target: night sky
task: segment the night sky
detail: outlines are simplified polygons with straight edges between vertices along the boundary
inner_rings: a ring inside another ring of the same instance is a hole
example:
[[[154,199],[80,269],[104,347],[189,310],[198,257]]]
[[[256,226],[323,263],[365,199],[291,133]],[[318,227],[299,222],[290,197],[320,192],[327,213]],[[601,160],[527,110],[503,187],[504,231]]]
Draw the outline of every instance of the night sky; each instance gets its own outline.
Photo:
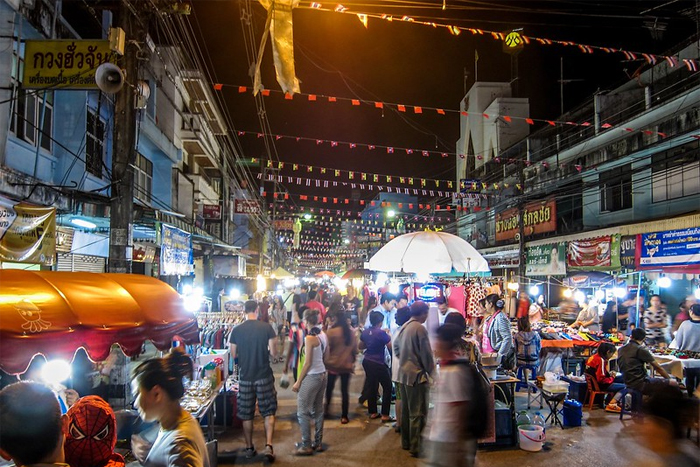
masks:
[[[370,18],[366,29],[356,16],[310,9],[307,1],[294,11],[294,36],[296,71],[304,93],[458,110],[466,88],[474,83],[474,54],[479,51],[478,81],[510,81],[510,57],[502,52],[502,44],[489,35],[451,34],[444,28],[434,28],[398,20],[404,14],[420,20],[495,31],[523,28],[524,35],[651,53],[663,53],[696,32],[696,21],[690,15],[697,1],[581,1],[572,0],[524,1],[447,1],[443,11],[441,2],[401,2],[342,2],[353,12],[386,13],[398,18],[391,22]],[[454,113],[443,116],[427,111],[421,115],[364,105],[356,107],[347,102],[308,101],[305,95],[286,101],[279,92],[264,99],[272,133],[311,138],[450,152],[454,154],[459,132],[459,117]],[[519,56],[519,97],[530,98],[531,118],[558,120],[560,105],[559,95],[560,59],[564,57],[564,79],[575,80],[565,86],[565,109],[580,104],[597,90],[611,89],[627,80],[645,62],[625,60],[623,54],[583,53],[577,48],[532,43]],[[260,132],[252,93],[239,94],[238,85],[252,86],[238,0],[196,0],[190,20],[208,54],[216,82],[224,84],[222,91],[235,127],[233,131]],[[279,161],[363,172],[454,180],[455,158],[414,154],[357,148],[282,139],[275,142]],[[262,67],[264,87],[278,91],[269,41]],[[248,135],[239,137],[246,157],[266,157],[262,140]],[[259,3],[252,2],[255,43],[250,45],[257,50],[267,13]],[[349,188],[320,191],[293,185],[284,186],[290,193],[349,197]],[[666,26],[661,39],[653,38],[649,25]],[[335,8],[337,3],[322,3],[323,8]],[[378,193],[374,191],[363,194],[365,200]],[[282,174],[295,175],[287,168]]]

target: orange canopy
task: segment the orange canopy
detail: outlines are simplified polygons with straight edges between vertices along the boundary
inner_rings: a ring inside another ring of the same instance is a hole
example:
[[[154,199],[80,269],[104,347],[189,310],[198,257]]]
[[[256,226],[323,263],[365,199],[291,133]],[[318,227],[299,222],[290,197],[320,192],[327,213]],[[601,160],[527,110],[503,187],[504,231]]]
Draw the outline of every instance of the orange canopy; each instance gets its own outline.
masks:
[[[196,319],[193,314],[184,310],[181,298],[175,290],[160,280],[143,275],[11,270],[0,270],[0,368],[9,373],[23,373],[35,355],[42,354],[48,358],[71,358],[78,348],[83,347],[93,361],[105,360],[113,343],[119,344],[126,355],[138,355],[145,340],[150,340],[160,350],[170,349],[172,337],[178,336],[188,343],[197,343],[199,338]]]

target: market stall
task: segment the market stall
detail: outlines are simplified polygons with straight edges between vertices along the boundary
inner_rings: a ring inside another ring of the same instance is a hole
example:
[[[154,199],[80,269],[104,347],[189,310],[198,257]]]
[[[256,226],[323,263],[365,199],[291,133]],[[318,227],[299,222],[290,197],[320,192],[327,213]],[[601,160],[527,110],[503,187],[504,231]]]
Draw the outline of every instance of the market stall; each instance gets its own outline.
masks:
[[[0,270],[0,369],[11,374],[21,374],[25,372],[35,356],[41,355],[48,360],[72,361],[78,349],[82,348],[92,362],[101,362],[108,358],[115,343],[127,357],[134,357],[141,354],[145,341],[149,341],[160,351],[170,350],[174,340],[186,345],[199,344],[200,337],[196,317],[184,309],[182,298],[168,285],[154,278],[139,275],[15,270]],[[209,378],[189,384],[187,397],[183,399],[183,406],[202,420],[211,411],[212,403],[223,386],[223,371],[214,379]],[[211,427],[211,416],[207,420]]]

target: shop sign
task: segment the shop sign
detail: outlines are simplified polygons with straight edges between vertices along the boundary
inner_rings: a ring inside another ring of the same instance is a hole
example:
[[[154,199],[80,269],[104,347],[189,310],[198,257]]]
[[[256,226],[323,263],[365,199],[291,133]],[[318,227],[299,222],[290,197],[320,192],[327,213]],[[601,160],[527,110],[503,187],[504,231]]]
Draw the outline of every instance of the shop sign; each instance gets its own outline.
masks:
[[[156,252],[156,248],[153,244],[141,242],[134,242],[133,249],[132,260],[136,262],[147,262],[152,263],[154,260]]]
[[[160,275],[188,275],[194,272],[194,266],[191,234],[182,230],[163,224],[161,230],[161,240]]]
[[[202,215],[203,219],[212,220],[221,220],[221,204],[202,204]]]
[[[566,246],[562,243],[553,243],[555,244],[540,245],[527,248],[526,255],[526,276],[562,276],[566,275]]]
[[[530,203],[525,206],[523,214],[524,224],[524,232],[526,237],[537,234],[556,231],[556,201],[552,199],[545,202],[538,202]],[[517,208],[512,208],[497,214],[496,217],[496,241],[514,240],[519,232],[519,217]]]
[[[245,277],[246,271],[246,262],[244,257],[238,256],[215,256],[213,259],[213,272],[215,277]]]
[[[569,242],[567,258],[567,266],[572,269],[589,270],[615,270],[620,268],[620,235],[616,234],[589,239]]]
[[[22,202],[17,203],[7,198],[0,197],[0,261],[53,265],[56,253],[56,209],[52,207],[37,206]]]
[[[626,235],[621,237],[620,244],[620,260],[621,268],[631,270],[636,268],[637,235]]]
[[[22,86],[27,89],[47,88],[74,89],[96,89],[95,71],[100,64],[116,61],[117,55],[110,48],[109,40],[70,40],[26,40],[25,45],[25,56]]]
[[[290,219],[279,219],[273,221],[273,226],[275,230],[279,231],[283,230],[287,230],[289,231],[293,230],[294,221]]]
[[[251,214],[256,215],[261,214],[261,210],[260,205],[257,201],[253,200],[248,200],[236,199],[234,212],[236,214]]]
[[[641,247],[639,265],[643,267],[648,266],[656,267],[661,266],[675,266],[700,265],[700,226],[686,229],[641,234]]]

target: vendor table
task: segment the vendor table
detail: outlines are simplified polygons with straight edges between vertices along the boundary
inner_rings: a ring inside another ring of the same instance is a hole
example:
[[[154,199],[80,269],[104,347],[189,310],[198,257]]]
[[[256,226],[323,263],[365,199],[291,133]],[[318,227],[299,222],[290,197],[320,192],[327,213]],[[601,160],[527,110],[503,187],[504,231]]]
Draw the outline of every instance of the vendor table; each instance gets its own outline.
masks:
[[[682,359],[669,355],[658,355],[654,354],[653,357],[667,373],[679,379],[683,379],[683,370],[686,368],[700,368],[700,359]]]
[[[566,399],[567,393],[565,392],[558,393],[554,393],[541,389],[542,396],[550,411],[549,415],[545,418],[545,423],[549,422],[551,419],[551,423],[555,426],[559,425],[563,429],[563,425],[559,417],[559,405]]]
[[[191,415],[201,423],[206,418],[207,422],[207,434],[208,440],[214,440],[214,429],[215,405],[214,403],[217,397],[222,391],[224,387],[224,382],[221,382],[212,392],[210,396],[202,404],[197,411],[191,413]],[[226,398],[224,398],[224,413],[226,413]],[[225,424],[225,418],[224,420],[224,426]]]

